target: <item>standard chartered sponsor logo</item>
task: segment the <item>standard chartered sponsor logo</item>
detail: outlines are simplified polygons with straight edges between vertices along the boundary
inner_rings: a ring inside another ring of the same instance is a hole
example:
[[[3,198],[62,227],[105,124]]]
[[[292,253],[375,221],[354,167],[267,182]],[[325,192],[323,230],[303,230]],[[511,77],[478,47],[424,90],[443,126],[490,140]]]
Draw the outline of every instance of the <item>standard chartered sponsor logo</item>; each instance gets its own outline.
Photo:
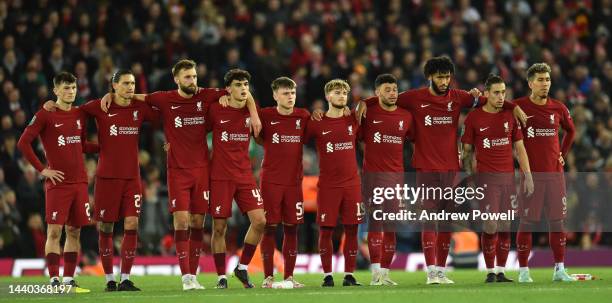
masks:
[[[492,147],[508,145],[510,144],[510,140],[507,138],[498,138],[494,139],[484,138],[483,141],[483,147],[487,149]]]
[[[489,148],[491,147],[490,140],[488,138],[484,138],[483,140],[483,144],[484,148]]]
[[[279,135],[278,133],[274,133],[272,137],[272,143],[276,144],[281,143],[301,143],[301,136],[297,135]],[[236,140],[238,141],[242,141],[245,139],[241,137]]]
[[[57,140],[58,144],[58,146],[65,146],[68,144],[74,144],[81,143],[81,137],[77,135],[78,136],[72,136],[64,137],[63,135],[59,135]]]
[[[374,143],[381,143],[381,136],[380,132],[376,132],[374,135]]]
[[[534,128],[530,126],[530,127],[527,128],[527,137],[529,138],[540,137],[557,136],[556,129],[552,128]]]
[[[182,121],[180,117],[176,117],[174,120],[175,126],[175,128],[181,128],[183,125]]]
[[[228,133],[225,131],[223,131],[221,135],[221,141],[226,142],[228,141]]]
[[[110,136],[127,135],[138,135],[139,131],[138,127],[124,127],[120,126],[118,127],[114,124],[110,126]]]
[[[427,115],[425,118],[425,125],[428,126],[437,125],[452,124],[453,122],[453,117],[451,116],[433,116]]]
[[[118,134],[118,130],[116,126],[116,124],[115,126],[114,124],[110,126],[110,136],[117,136]]]
[[[353,144],[353,142],[347,142],[333,143],[330,142],[326,143],[326,149],[327,153],[330,153],[335,151],[348,150],[354,149]]]

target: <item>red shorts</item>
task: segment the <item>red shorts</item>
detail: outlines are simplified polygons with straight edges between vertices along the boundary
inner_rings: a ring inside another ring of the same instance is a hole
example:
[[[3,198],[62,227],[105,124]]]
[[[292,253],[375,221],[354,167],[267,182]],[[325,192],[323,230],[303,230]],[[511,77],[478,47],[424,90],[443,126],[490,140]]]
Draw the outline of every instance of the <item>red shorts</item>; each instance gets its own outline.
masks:
[[[139,216],[142,202],[142,194],[140,178],[126,179],[120,179],[96,177],[95,182],[94,198],[95,220],[102,222],[116,222],[121,218],[133,216]]]
[[[398,185],[403,188],[404,182],[404,173],[364,173],[362,177],[362,196],[365,202],[366,210],[368,214],[368,225],[369,231],[383,231],[383,227],[392,222],[385,222],[380,220],[376,220],[373,215],[375,211],[379,210],[385,213],[396,213],[406,207],[405,203],[406,202],[396,198],[395,194],[392,199],[387,200],[384,195],[384,188],[394,188]]]
[[[230,180],[211,180],[211,188],[210,211],[213,218],[227,218],[232,216],[232,201],[235,199],[239,208],[242,213],[246,213],[252,210],[265,208],[259,189],[255,183],[240,184]]]
[[[565,182],[564,175],[560,173],[558,177],[542,179],[534,179],[534,191],[532,195],[528,197],[522,192],[523,184],[521,184],[520,209],[521,218],[528,221],[540,222],[543,211],[548,221],[564,220],[567,215],[567,204]]]
[[[453,188],[457,183],[457,172],[455,171],[431,172],[417,171],[416,178],[416,186],[425,186],[425,188],[441,188],[443,193],[447,187]],[[435,197],[438,199],[433,199],[433,190],[431,193],[430,199],[423,199],[421,202],[422,210],[433,211],[451,210],[455,203],[451,200],[445,200],[440,197]]]
[[[318,208],[317,213],[317,222],[320,226],[329,227],[335,227],[339,216],[341,217],[341,223],[346,225],[362,223],[363,218],[366,212],[362,201],[360,184],[353,186],[334,188],[318,188],[317,201]]]
[[[79,227],[87,225],[90,223],[91,214],[88,191],[87,187],[87,183],[62,183],[54,185],[49,181],[45,181],[46,207],[46,223],[72,226]]]
[[[479,201],[479,208],[482,213],[498,213],[502,212],[504,213],[510,210],[517,211],[518,209],[518,204],[516,190],[514,183],[510,184],[498,184],[488,183],[486,187],[479,185],[484,188],[484,198]]]
[[[296,185],[290,186],[261,182],[261,192],[264,204],[264,208],[266,213],[266,222],[269,224],[277,224],[281,223],[292,224],[301,224],[304,220],[304,210],[302,189],[301,185]]]
[[[186,169],[178,168],[168,168],[167,178],[169,201],[169,209],[171,213],[178,211],[188,211],[195,214],[206,214],[208,210],[209,198],[209,176],[207,167],[199,167]]]

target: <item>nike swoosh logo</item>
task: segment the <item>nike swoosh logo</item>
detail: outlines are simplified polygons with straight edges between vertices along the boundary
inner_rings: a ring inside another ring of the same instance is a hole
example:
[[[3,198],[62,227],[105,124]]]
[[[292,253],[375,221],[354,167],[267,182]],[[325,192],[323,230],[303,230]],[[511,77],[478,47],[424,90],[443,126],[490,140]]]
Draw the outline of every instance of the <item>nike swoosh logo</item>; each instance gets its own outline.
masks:
[[[269,124],[274,125],[281,123],[277,121],[274,121]]]
[[[490,127],[485,127],[487,128],[480,128],[480,131],[484,131]]]
[[[259,206],[263,205],[263,202],[259,202],[258,201],[257,206]]]
[[[112,117],[117,115],[117,113],[113,114],[110,114],[109,112],[108,117]]]
[[[423,108],[430,106],[430,104],[421,104],[420,107]]]
[[[174,109],[172,110],[180,108],[180,106],[171,106],[171,109]]]
[[[534,115],[530,116],[527,116],[526,119],[528,119],[534,117]]]
[[[64,124],[55,124],[55,127],[59,127],[63,125]]]
[[[222,124],[230,121],[231,120],[221,120],[220,123]]]
[[[378,121],[374,120],[373,123],[376,124],[384,122],[382,121]]]
[[[322,135],[325,135],[331,132],[332,131],[326,131],[322,132]]]

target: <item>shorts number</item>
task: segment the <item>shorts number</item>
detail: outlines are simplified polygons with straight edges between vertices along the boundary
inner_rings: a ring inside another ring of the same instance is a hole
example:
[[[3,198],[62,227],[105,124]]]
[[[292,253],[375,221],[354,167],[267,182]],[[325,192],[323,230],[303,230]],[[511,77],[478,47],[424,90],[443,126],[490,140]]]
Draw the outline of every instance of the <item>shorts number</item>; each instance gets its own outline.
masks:
[[[141,201],[142,195],[138,194],[135,194],[134,197],[134,204],[136,208],[140,208],[141,206]]]
[[[209,201],[209,191],[203,191],[203,196],[204,200]]]
[[[359,218],[365,215],[365,208],[364,203],[360,202],[358,202],[357,204],[356,202],[357,210],[357,217]]]
[[[91,217],[90,208],[90,203],[85,203],[85,211],[87,216],[90,217]]]
[[[296,205],[296,217],[300,218],[301,217],[302,217],[304,213],[304,209],[303,202],[297,202]]]
[[[258,202],[261,202],[262,200],[261,195],[259,189],[253,189],[252,192],[253,196],[257,199]]]
[[[510,197],[510,201],[512,209],[517,209],[518,207],[518,203],[517,196],[515,195],[511,195]]]

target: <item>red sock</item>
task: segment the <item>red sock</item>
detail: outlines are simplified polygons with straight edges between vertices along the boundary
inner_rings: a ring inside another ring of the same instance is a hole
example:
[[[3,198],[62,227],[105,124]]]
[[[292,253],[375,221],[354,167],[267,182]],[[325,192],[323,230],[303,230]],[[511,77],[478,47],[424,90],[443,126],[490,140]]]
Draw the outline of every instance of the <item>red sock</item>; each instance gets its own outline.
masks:
[[[250,263],[257,247],[257,245],[250,244],[248,243],[244,243],[243,251],[241,256],[240,259],[240,264],[247,265]]]
[[[188,230],[175,230],[175,239],[176,255],[177,255],[182,276],[190,273],[188,252],[189,248],[188,235]]]
[[[136,230],[125,230],[123,239],[121,247],[121,274],[130,274],[131,270],[134,260],[137,247],[137,241],[138,235]]]
[[[275,247],[276,226],[267,225],[261,243],[261,253],[264,269],[264,277],[272,276],[274,272],[274,263],[273,263]]]
[[[497,266],[504,267],[506,266],[507,257],[508,257],[510,249],[510,232],[498,232],[497,235],[498,235],[496,253],[496,260]]]
[[[113,233],[108,233],[100,231],[99,234],[99,253],[101,261],[105,274],[113,274],[113,259],[114,251],[113,238]]]
[[[196,275],[199,264],[202,246],[203,236],[203,228],[191,228],[190,232],[189,243],[189,265],[191,274]]]
[[[369,255],[370,253],[370,262],[373,263],[381,263],[383,236],[382,232],[374,232],[370,231],[367,236]]]
[[[357,237],[358,225],[353,224],[351,225],[344,225],[345,241],[343,252],[344,257],[345,261],[345,268],[344,273],[350,273],[354,272],[356,265],[356,260],[358,249],[358,241]]]
[[[422,231],[421,236],[422,248],[425,258],[426,264],[427,266],[436,264],[436,240],[437,236],[436,232],[432,231]]]
[[[64,252],[64,268],[63,277],[74,277],[75,269],[76,269],[78,253],[76,252]]]
[[[550,246],[553,252],[554,260],[555,263],[560,263],[564,262],[564,258],[566,242],[566,236],[564,232],[549,232],[549,238]]]
[[[55,253],[50,253],[45,256],[50,278],[51,277],[59,277],[59,270],[60,258],[59,254]]]
[[[488,269],[493,269],[495,264],[497,237],[497,233],[489,234],[484,231],[481,235],[481,246],[485,261],[486,267]]]
[[[388,269],[393,259],[395,253],[396,247],[396,236],[395,232],[384,232],[383,241],[383,249],[381,263],[381,268],[386,268]]]
[[[332,264],[333,244],[332,240],[333,228],[329,227],[320,227],[318,246],[319,246],[319,252],[324,273],[332,273]]]
[[[442,267],[446,266],[447,257],[449,253],[450,246],[451,232],[438,232],[437,236],[436,247],[436,265]]]
[[[284,225],[284,234],[282,251],[284,259],[284,280],[293,275],[293,273],[295,266],[297,254],[297,233],[298,229],[297,225]]]
[[[214,253],[213,256],[217,275],[225,275],[226,273],[226,254],[224,253]]]
[[[532,232],[519,231],[516,238],[517,246],[517,251],[519,263],[519,267],[528,267],[528,260],[532,245]]]

